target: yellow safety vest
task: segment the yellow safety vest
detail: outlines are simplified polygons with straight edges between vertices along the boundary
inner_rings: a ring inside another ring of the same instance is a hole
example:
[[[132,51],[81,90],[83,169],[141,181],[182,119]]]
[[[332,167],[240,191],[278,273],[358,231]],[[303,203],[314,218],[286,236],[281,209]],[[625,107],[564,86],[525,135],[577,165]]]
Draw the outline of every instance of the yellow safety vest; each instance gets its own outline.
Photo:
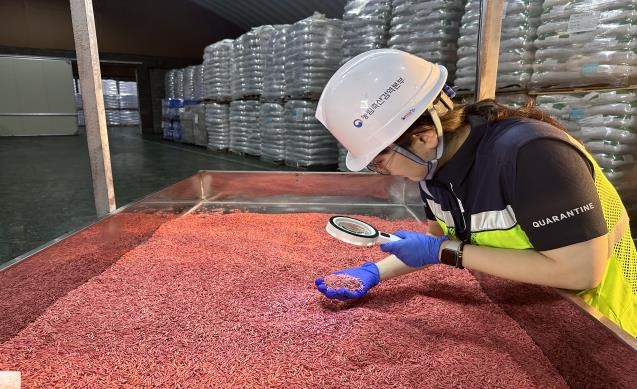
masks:
[[[608,230],[608,251],[609,261],[602,281],[597,287],[579,292],[579,296],[587,303],[596,309],[633,336],[637,336],[637,251],[631,236],[627,212],[616,190],[603,173],[595,160],[576,140],[568,135],[568,140],[594,165],[594,182],[602,207],[605,220]],[[505,210],[495,211],[498,220],[506,219],[501,226],[494,228],[493,215],[471,214],[470,242],[475,245],[498,248],[519,249],[532,249],[533,247],[528,237],[517,222],[512,208],[508,206]],[[444,233],[456,238],[454,226],[448,211],[443,211],[438,204],[427,198],[428,205],[434,214]]]

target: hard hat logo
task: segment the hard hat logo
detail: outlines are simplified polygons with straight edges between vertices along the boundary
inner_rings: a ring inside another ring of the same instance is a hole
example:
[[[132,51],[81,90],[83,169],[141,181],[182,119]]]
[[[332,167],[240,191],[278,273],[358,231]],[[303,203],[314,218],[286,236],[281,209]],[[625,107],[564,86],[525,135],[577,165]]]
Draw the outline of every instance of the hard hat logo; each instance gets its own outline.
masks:
[[[409,117],[415,112],[415,108],[413,106],[410,110],[401,117],[401,120],[405,120]]]
[[[358,119],[355,119],[353,122],[354,127],[359,128],[360,128],[364,125],[363,124],[362,120]]]

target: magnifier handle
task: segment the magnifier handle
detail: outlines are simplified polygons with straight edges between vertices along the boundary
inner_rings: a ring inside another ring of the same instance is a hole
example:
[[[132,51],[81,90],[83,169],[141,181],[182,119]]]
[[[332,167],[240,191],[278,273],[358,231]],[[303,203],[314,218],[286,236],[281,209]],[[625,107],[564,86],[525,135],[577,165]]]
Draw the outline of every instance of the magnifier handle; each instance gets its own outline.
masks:
[[[400,240],[403,239],[395,235],[382,232],[379,231],[379,235],[377,239],[376,238],[376,243],[381,244]]]

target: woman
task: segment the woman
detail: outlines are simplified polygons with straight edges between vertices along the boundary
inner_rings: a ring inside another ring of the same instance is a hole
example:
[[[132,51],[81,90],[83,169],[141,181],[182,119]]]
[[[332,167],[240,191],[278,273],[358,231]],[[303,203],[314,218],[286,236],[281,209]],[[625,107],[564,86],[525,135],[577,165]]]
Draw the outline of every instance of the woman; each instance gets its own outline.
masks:
[[[419,182],[428,220],[428,234],[405,231],[395,232],[402,240],[381,245],[381,250],[392,255],[378,262],[336,272],[358,278],[363,286],[360,290],[329,289],[320,277],[316,281],[317,289],[330,298],[343,299],[360,298],[381,281],[438,263],[474,270],[517,281],[580,291],[581,297],[632,335],[637,337],[637,253],[629,231],[627,214],[616,192],[591,156],[553,120],[535,108],[509,109],[490,100],[453,108],[453,91],[445,85],[447,73],[445,68],[398,50],[382,49],[365,52],[351,60],[335,73],[322,94],[316,116],[348,150],[346,165],[355,172],[366,167],[375,172],[400,176]]]

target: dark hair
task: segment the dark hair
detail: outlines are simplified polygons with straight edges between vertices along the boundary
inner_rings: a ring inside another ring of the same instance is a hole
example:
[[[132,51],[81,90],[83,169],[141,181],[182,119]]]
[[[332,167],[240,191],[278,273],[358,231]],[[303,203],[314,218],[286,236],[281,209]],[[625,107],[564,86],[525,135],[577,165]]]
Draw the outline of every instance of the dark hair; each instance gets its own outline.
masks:
[[[531,100],[525,106],[515,109],[502,105],[491,99],[487,99],[471,104],[466,104],[458,105],[450,112],[440,118],[444,133],[453,133],[459,128],[466,124],[468,115],[474,115],[481,116],[489,122],[493,122],[503,120],[510,118],[529,118],[545,122],[565,131],[564,127],[544,112],[533,106]],[[413,135],[421,133],[431,129],[435,129],[434,124],[429,114],[425,112],[399,137],[396,143],[402,146],[409,146]]]

